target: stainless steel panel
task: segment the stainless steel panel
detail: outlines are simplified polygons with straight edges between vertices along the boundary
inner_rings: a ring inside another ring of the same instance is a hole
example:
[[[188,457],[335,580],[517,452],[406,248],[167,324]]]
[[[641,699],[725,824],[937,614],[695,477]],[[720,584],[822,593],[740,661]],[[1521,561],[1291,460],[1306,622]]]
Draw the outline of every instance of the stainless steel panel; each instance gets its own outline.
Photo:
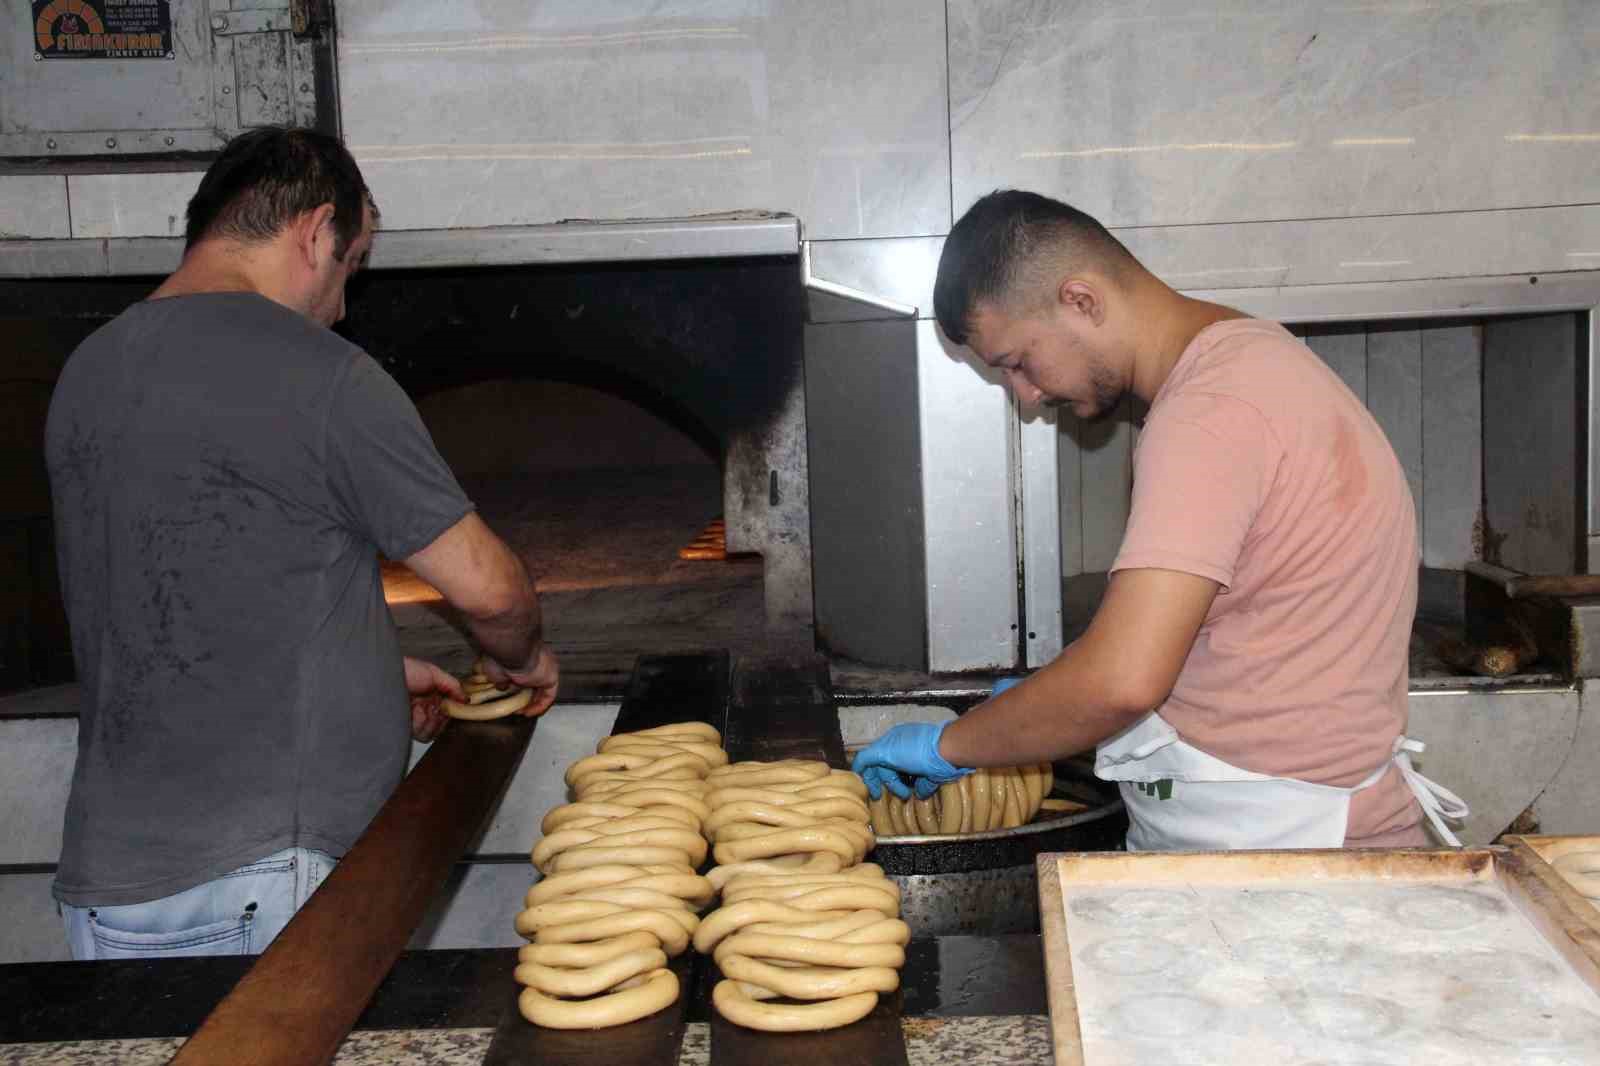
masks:
[[[288,124],[294,119],[291,58],[294,54],[287,33],[252,33],[234,39],[234,59],[237,82],[237,122],[242,128]]]
[[[1033,669],[1043,665],[1059,654],[1063,646],[1061,505],[1059,500],[1060,476],[1056,409],[1044,409],[1027,412],[1020,425],[1019,465],[1025,665]]]
[[[1583,503],[1579,497],[1580,434],[1578,384],[1578,315],[1565,313],[1490,321],[1483,327],[1483,421],[1485,524],[1483,558],[1489,562],[1527,573],[1570,573],[1582,569],[1581,547]]]
[[[1542,808],[1549,796],[1543,795],[1567,763],[1572,765],[1580,719],[1579,695],[1574,689],[1501,689],[1493,691],[1411,692],[1407,734],[1426,743],[1426,751],[1415,758],[1418,770],[1460,795],[1472,810],[1459,836],[1467,845],[1488,844],[1536,799]],[[1592,782],[1592,760],[1576,782]]]
[[[68,961],[70,957],[63,925],[51,893],[52,873],[0,873],[0,965],[19,963]]]
[[[574,222],[534,226],[507,226],[476,229],[381,231],[375,239],[370,266],[378,269],[730,257],[797,254],[799,247],[798,224],[795,218],[757,214],[689,219],[638,220],[618,223]]]
[[[241,3],[232,11],[227,0],[171,0],[173,50],[168,59],[33,59],[30,36],[11,32],[0,37],[0,68],[6,72],[6,92],[0,92],[0,155],[49,157],[116,156],[135,154],[214,151],[243,129],[267,124],[316,123],[319,49],[328,46],[292,37],[288,4]],[[9,6],[27,16],[27,4],[14,0]]]
[[[796,254],[799,232],[794,218],[770,219],[668,220],[631,223],[570,223],[533,227],[510,227],[476,230],[379,232],[373,246],[373,267],[393,269],[544,263],[564,263]],[[88,276],[167,273],[176,267],[182,256],[182,239],[153,238],[0,241],[0,277]],[[90,182],[92,211],[83,219],[84,226],[110,230],[180,227],[186,196],[165,194],[156,211],[128,194],[152,175],[79,175],[70,180],[81,183],[93,178],[106,179],[102,187]],[[186,179],[199,183],[197,173]]]
[[[960,348],[948,347],[932,322],[917,322],[917,344],[923,504],[927,544],[927,621],[929,636],[929,669],[938,672],[1012,668],[1018,663],[1017,550],[1011,487],[1010,408],[998,376]]]
[[[910,320],[806,326],[805,375],[813,563],[817,642],[828,652],[861,662],[925,670],[927,664],[927,598],[920,428],[916,386],[918,367],[916,324]]]
[[[1467,561],[1478,557],[1474,535],[1482,500],[1482,399],[1480,330],[1474,326],[1429,327],[1422,330],[1422,424],[1423,496],[1419,502],[1423,534],[1422,553],[1423,566],[1459,570]]]
[[[538,871],[525,859],[512,862],[469,862],[457,865],[423,917],[407,946],[411,950],[475,949],[515,947],[527,942],[514,930],[513,919],[521,907],[529,886],[539,879]],[[537,822],[543,810],[533,813],[535,832],[518,851],[527,851],[538,838]]]
[[[77,59],[33,60],[32,34],[19,31],[29,18],[28,4],[20,0],[6,4],[11,31],[0,36],[0,69],[5,71],[5,90],[0,92],[0,155],[70,155],[214,149],[222,141],[213,129],[211,55],[207,5],[203,0],[173,0],[170,11],[176,58],[119,60]]]
[[[1084,573],[1083,503],[1081,450],[1076,437],[1068,429],[1074,421],[1069,413],[1063,416],[1058,411],[1056,439],[1058,482],[1058,521],[1060,536],[1060,556],[1063,579]]]
[[[620,705],[559,703],[545,713],[519,767],[476,838],[468,846],[466,855],[525,853],[540,836],[539,823],[546,811],[568,801],[563,776],[567,765],[593,752],[600,739],[609,735]],[[426,751],[425,745],[412,743],[412,767]]]
[[[1369,333],[1367,341],[1367,406],[1387,437],[1406,475],[1417,517],[1419,544],[1422,536],[1421,521],[1423,512],[1422,355],[1420,331],[1413,329],[1378,329]]]
[[[1572,665],[1573,676],[1581,678],[1600,678],[1600,602],[1589,600],[1570,601],[1571,621],[1570,625]]]
[[[1596,704],[1600,697],[1600,689],[1592,681],[1581,684],[1578,694],[1581,710],[1572,743],[1567,751],[1555,757],[1553,779],[1541,791],[1534,804],[1534,810],[1541,832],[1556,834],[1592,834],[1600,824],[1600,789],[1595,789],[1595,768],[1600,765],[1600,708]]]
[[[1323,285],[1291,285],[1267,288],[1226,287],[1190,290],[1187,294],[1199,299],[1223,303],[1259,317],[1282,321],[1309,323],[1382,321],[1437,316],[1459,317],[1590,309],[1600,304],[1600,271],[1590,270],[1574,273],[1536,276],[1483,272],[1483,276]]]
[[[1582,333],[1587,345],[1585,358],[1588,374],[1587,402],[1588,468],[1586,512],[1588,532],[1591,538],[1600,535],[1600,306],[1590,306],[1585,309]],[[1590,540],[1587,565],[1594,572],[1600,572],[1600,549]]]
[[[1304,338],[1305,342],[1343,381],[1364,405],[1367,401],[1367,334],[1364,329],[1347,327],[1339,331],[1310,327]]]
[[[933,318],[933,290],[939,257],[943,246],[943,237],[837,241],[808,241],[811,277],[870,294],[911,309],[918,318]],[[813,311],[812,321],[854,320],[880,316],[863,309],[844,307],[819,315]]]
[[[1125,399],[1114,415],[1098,422],[1085,422],[1064,417],[1064,430],[1076,440],[1080,452],[1081,472],[1081,519],[1083,531],[1083,572],[1092,573],[1109,571],[1120,548],[1130,514],[1133,467],[1132,453],[1134,440],[1131,403]]]
[[[56,863],[61,851],[62,820],[76,757],[78,725],[76,718],[48,718],[0,719],[0,865]]]

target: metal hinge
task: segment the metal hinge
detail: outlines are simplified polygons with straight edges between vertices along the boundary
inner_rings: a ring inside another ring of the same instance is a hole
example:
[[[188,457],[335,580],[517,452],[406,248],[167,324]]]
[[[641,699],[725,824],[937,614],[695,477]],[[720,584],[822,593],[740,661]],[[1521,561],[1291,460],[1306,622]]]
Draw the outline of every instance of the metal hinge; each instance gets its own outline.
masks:
[[[290,9],[286,7],[274,9],[251,9],[214,13],[209,21],[214,36],[224,37],[275,32],[287,32],[293,28]]]
[[[229,36],[286,31],[301,39],[318,36],[326,22],[326,5],[320,0],[292,0],[286,8],[250,9],[215,13],[211,19],[211,28],[215,36]]]

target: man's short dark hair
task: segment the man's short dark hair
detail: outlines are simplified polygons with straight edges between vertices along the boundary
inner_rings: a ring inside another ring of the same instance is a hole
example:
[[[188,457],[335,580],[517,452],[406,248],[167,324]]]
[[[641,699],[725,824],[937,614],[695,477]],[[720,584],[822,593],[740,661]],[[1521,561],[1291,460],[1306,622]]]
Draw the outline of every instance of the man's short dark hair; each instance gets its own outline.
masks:
[[[353,157],[338,139],[310,129],[269,127],[249,131],[234,138],[211,164],[187,207],[186,245],[190,247],[203,238],[222,237],[248,241],[272,239],[300,214],[330,203],[334,206],[335,257],[341,261],[362,231],[364,206],[370,206],[375,220],[378,211]]]
[[[934,292],[934,311],[941,329],[956,344],[966,344],[972,317],[980,303],[1004,303],[1030,268],[1050,265],[1040,261],[1047,256],[1054,262],[1093,267],[1119,281],[1137,261],[1096,219],[1062,202],[1035,193],[1017,190],[998,190],[979,199],[952,228],[941,255]]]

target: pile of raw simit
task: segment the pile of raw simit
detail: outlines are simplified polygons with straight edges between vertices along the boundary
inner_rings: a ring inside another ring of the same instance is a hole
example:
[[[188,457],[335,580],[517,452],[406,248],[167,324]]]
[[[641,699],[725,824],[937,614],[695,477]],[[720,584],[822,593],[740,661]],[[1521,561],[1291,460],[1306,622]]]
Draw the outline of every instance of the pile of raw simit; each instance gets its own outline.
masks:
[[[874,845],[864,783],[853,774],[811,761],[729,764],[716,729],[702,723],[683,723],[605,738],[593,755],[571,765],[565,777],[575,800],[548,813],[531,857],[545,877],[531,888],[515,928],[532,941],[519,952],[520,1010],[529,1021],[552,1028],[599,1028],[636,1020],[672,1004],[681,989],[666,960],[693,945],[713,957],[724,977],[712,992],[720,1014],[739,1025],[778,1031],[828,1029],[860,1019],[897,985],[910,930],[899,918],[899,890],[877,866],[860,861]],[[717,865],[704,876],[697,873],[710,842]],[[698,914],[721,891],[722,905],[701,919]]]

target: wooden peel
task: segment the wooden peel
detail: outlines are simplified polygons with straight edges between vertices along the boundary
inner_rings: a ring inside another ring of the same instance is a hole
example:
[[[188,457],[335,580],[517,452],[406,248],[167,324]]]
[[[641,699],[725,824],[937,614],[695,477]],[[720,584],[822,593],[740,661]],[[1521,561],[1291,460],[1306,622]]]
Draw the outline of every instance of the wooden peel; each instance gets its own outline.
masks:
[[[1466,572],[1499,586],[1508,599],[1514,600],[1541,597],[1572,598],[1600,596],[1600,575],[1591,574],[1530,575],[1479,561],[1468,561],[1464,568]]]

